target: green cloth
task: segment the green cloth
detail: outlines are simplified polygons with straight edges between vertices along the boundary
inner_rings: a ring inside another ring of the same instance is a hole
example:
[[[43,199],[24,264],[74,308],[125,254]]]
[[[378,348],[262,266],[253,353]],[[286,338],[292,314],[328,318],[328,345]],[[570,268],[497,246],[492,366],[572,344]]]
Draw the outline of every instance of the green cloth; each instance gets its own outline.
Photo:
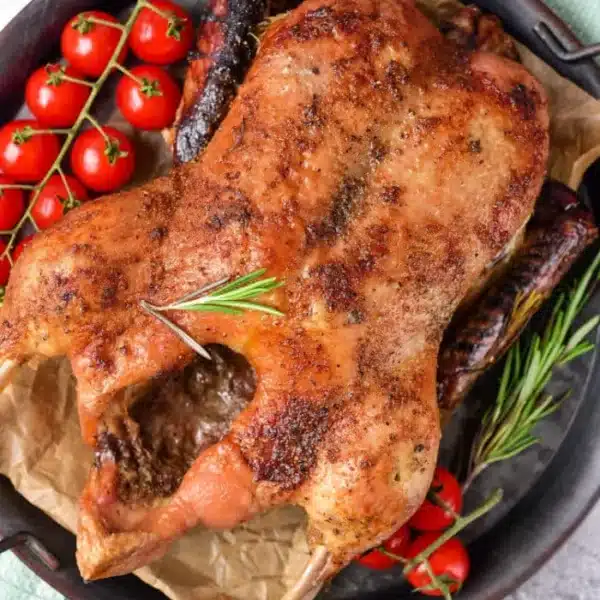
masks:
[[[63,596],[54,591],[27,568],[9,551],[0,556],[0,597],[4,600],[62,600]],[[585,44],[596,42],[600,42],[600,0],[546,0],[547,4],[553,8],[561,18],[570,24],[573,30]],[[517,2],[520,0],[505,0],[509,2]]]
[[[0,557],[0,597],[4,600],[63,600],[63,596],[54,590],[20,562],[20,560],[11,552],[5,552]]]
[[[569,23],[572,29],[584,44],[596,43],[600,43],[600,2],[597,0],[546,0],[547,5],[551,7],[565,22]],[[517,2],[520,0],[505,0],[509,2]]]

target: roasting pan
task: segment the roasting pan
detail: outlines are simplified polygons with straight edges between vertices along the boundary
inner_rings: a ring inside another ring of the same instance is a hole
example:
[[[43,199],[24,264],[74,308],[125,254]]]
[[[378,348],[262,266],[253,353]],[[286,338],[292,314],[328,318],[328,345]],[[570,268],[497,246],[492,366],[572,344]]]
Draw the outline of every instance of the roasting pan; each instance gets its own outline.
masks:
[[[501,507],[471,529],[467,539],[472,559],[472,573],[460,597],[464,600],[500,600],[531,576],[563,543],[593,507],[600,495],[600,404],[600,359],[595,351],[559,374],[553,385],[567,384],[574,391],[560,410],[543,425],[543,444],[485,474],[468,500],[474,504],[493,487],[503,486],[506,497]],[[75,564],[75,538],[20,496],[6,479],[0,476],[0,552],[12,548],[16,555],[49,584],[68,597],[79,600],[158,600],[166,597],[132,575],[84,585]],[[0,125],[11,118],[22,102],[25,78],[35,67],[51,58],[56,51],[61,28],[68,19],[79,11],[90,8],[123,9],[128,4],[122,0],[33,0],[0,34]],[[567,26],[539,0],[476,0],[475,4],[501,17],[506,29],[561,73],[600,99],[600,66],[592,57],[600,53],[600,44],[584,48]],[[397,600],[413,598],[398,572],[375,573],[354,564],[341,574],[323,594],[323,599],[386,598]],[[600,214],[600,167],[599,163],[589,168],[579,191],[584,200],[592,204],[598,218]],[[457,434],[451,430],[444,443],[442,461],[456,465],[460,463],[461,449]],[[600,311],[600,290],[587,306],[581,319]],[[187,0],[184,4],[193,11],[202,7],[202,0]],[[458,421],[469,422],[468,404],[458,416]],[[486,381],[477,388],[485,395]]]

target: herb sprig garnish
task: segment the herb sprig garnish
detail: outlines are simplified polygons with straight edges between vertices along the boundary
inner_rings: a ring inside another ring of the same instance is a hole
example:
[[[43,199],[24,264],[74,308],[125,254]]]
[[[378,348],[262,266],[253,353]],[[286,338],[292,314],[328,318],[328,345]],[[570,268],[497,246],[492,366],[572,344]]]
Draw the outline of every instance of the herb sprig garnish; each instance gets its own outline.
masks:
[[[594,316],[572,333],[573,322],[589,299],[593,287],[599,277],[600,252],[577,283],[568,291],[557,295],[551,315],[545,326],[542,334],[534,333],[525,340],[521,339],[508,351],[499,388],[494,405],[486,412],[471,452],[469,472],[462,489],[467,490],[475,478],[491,464],[513,457],[539,442],[539,438],[532,433],[534,427],[545,417],[557,410],[561,403],[543,392],[555,367],[566,363],[592,350],[594,345],[585,338],[599,325],[600,315]]]
[[[227,278],[204,287],[170,304],[160,307],[152,306],[156,310],[160,311],[175,310],[185,310],[211,312],[221,312],[234,315],[240,315],[246,311],[255,311],[264,312],[276,316],[284,316],[282,312],[270,306],[249,301],[283,286],[284,282],[274,277],[260,278],[266,273],[266,269],[258,269],[227,284]]]
[[[271,292],[284,285],[284,281],[280,280],[275,277],[261,277],[266,273],[266,269],[259,269],[228,283],[228,278],[211,283],[171,303],[161,306],[154,305],[144,300],[140,302],[141,307],[147,312],[159,320],[197,353],[210,360],[210,354],[188,334],[164,315],[164,311],[174,311],[217,312],[237,316],[241,315],[247,311],[263,312],[275,316],[284,316],[284,313],[271,306],[252,301],[265,294]]]

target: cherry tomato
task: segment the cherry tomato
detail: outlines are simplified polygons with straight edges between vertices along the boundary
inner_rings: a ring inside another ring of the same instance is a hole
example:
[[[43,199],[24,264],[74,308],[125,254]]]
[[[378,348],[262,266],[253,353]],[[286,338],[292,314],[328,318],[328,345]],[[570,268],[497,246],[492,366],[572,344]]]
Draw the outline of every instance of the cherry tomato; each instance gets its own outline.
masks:
[[[435,503],[435,499],[447,507],[456,514],[460,514],[463,502],[461,488],[455,477],[448,471],[440,466],[435,469],[434,477],[429,492],[428,497],[409,521],[409,526],[415,529],[423,531],[442,531],[454,523],[452,512]]]
[[[411,541],[411,536],[409,527],[407,525],[403,525],[383,543],[384,549],[393,554],[404,557],[407,551]]]
[[[149,65],[141,65],[131,69],[131,74],[143,82],[141,85],[131,77],[124,75],[119,82],[116,93],[118,107],[123,115],[131,124],[140,129],[152,130],[165,128],[173,123],[181,95],[178,85],[172,77],[160,67]]]
[[[10,230],[16,225],[24,213],[25,207],[24,195],[21,189],[0,189],[0,230]],[[13,181],[4,176],[0,176],[0,186],[13,184]]]
[[[5,286],[8,282],[10,275],[11,269],[11,265],[9,260],[7,256],[4,256],[0,261],[0,285]],[[6,250],[7,245],[4,241],[0,240],[0,255]]]
[[[469,557],[465,548],[458,538],[451,538],[431,554],[428,559],[431,568],[434,574],[446,584],[450,593],[458,591],[468,576],[470,565]],[[427,572],[426,566],[422,563],[406,575],[410,584],[424,595],[433,596],[443,596],[442,590],[436,588],[432,589],[427,589],[432,583],[431,577]],[[407,554],[408,559],[414,558],[435,541],[442,534],[438,532],[428,532],[416,538],[411,545]]]
[[[72,195],[72,199],[69,198],[68,192],[60,175],[53,175],[41,190],[31,211],[31,215],[40,229],[46,229],[61,219],[63,215],[80,204],[80,203],[89,199],[87,191],[83,185],[75,178],[69,175],[65,176],[68,185]]]
[[[90,88],[86,85],[68,81],[62,77],[66,76],[81,79],[82,75],[69,66],[54,64],[36,70],[29,78],[27,82],[25,95],[27,106],[40,123],[48,127],[54,127],[58,128],[69,127],[74,124],[90,94]]]
[[[76,16],[69,21],[63,30],[61,38],[61,47],[62,53],[74,69],[85,75],[97,78],[103,73],[116,49],[121,37],[122,31],[115,27],[91,22],[88,17],[93,17],[107,21],[119,23],[112,15],[101,11],[87,11]],[[118,57],[119,63],[124,61],[127,51],[126,44]]]
[[[30,243],[34,236],[34,234],[32,234],[22,238],[21,240],[15,247],[12,254],[13,258],[13,261],[16,261],[20,256],[24,250]]]
[[[107,192],[116,190],[128,183],[134,172],[135,162],[134,149],[128,137],[117,129],[108,126],[103,128],[108,141],[98,129],[90,129],[79,135],[74,144],[71,153],[71,163],[72,171],[87,188],[99,192]]]
[[[383,543],[384,549],[393,554],[404,557],[410,544],[410,529],[405,525],[403,525]],[[359,563],[372,569],[381,570],[387,569],[397,564],[398,561],[377,549],[373,549],[362,555],[356,559]]]
[[[16,120],[10,122],[0,129],[0,166],[5,174],[19,182],[36,182],[42,179],[46,174],[59,154],[60,146],[57,136],[53,134],[36,134],[35,130],[43,129],[35,120]]]
[[[371,569],[378,570],[385,570],[390,568],[399,563],[392,558],[384,554],[379,549],[373,549],[356,558],[356,561],[362,565]]]
[[[194,41],[194,30],[191,18],[185,10],[176,4],[167,0],[150,0],[153,5],[162,12],[169,14],[168,20],[151,9],[143,8],[140,12],[132,28],[129,41],[133,53],[143,61],[163,65],[174,63],[185,58]]]

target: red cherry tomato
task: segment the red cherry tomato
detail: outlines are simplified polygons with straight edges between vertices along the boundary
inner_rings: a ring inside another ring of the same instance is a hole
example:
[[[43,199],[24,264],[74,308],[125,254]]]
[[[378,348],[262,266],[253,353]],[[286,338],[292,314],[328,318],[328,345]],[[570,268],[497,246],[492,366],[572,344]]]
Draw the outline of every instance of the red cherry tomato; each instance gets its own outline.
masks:
[[[384,549],[391,553],[404,558],[410,544],[410,529],[405,525],[403,525],[383,543]],[[387,569],[399,563],[398,561],[377,549],[374,549],[362,555],[356,559],[361,565],[378,570]]]
[[[371,569],[378,570],[386,570],[399,563],[397,561],[381,552],[377,549],[373,549],[356,558],[356,561],[362,565]]]
[[[133,53],[143,61],[163,65],[174,63],[185,58],[194,41],[194,30],[191,18],[185,10],[176,4],[167,0],[150,0],[153,5],[162,12],[169,14],[168,20],[150,8],[142,8],[132,28],[129,41]]]
[[[43,230],[49,227],[61,219],[63,215],[80,204],[80,203],[89,199],[87,191],[83,185],[75,178],[69,175],[65,176],[68,185],[72,195],[72,199],[70,198],[62,178],[60,175],[53,175],[41,190],[31,211],[31,215],[39,228]]]
[[[11,265],[9,260],[7,256],[4,256],[0,261],[0,285],[5,286],[8,282],[10,275],[11,269]],[[0,255],[6,250],[7,245],[4,241],[0,240]]]
[[[409,527],[406,525],[402,525],[397,531],[384,541],[383,546],[389,552],[398,556],[404,557],[407,551],[411,541],[411,536]]]
[[[452,538],[431,554],[428,559],[431,568],[434,574],[446,584],[450,593],[458,591],[468,576],[470,565],[469,557],[465,548],[458,538]],[[407,574],[407,578],[410,584],[424,595],[433,596],[443,596],[443,591],[438,588],[426,589],[433,583],[423,562]],[[416,538],[409,548],[407,558],[414,558],[435,541],[442,534],[438,532],[428,532]]]
[[[127,75],[123,76],[118,85],[116,94],[117,104],[122,114],[131,124],[140,129],[152,130],[161,129],[169,126],[173,123],[178,105],[181,97],[181,93],[175,80],[162,68],[150,65],[141,65],[131,69],[131,73],[137,78],[142,81],[142,85]]]
[[[75,70],[88,76],[97,78],[103,73],[116,49],[121,37],[122,31],[116,27],[90,22],[89,16],[119,24],[117,20],[110,14],[100,11],[87,11],[76,16],[69,21],[63,30],[61,38],[61,49],[64,56]],[[119,62],[123,62],[128,51],[125,45],[118,58]]]
[[[32,234],[22,238],[21,240],[15,247],[12,254],[13,258],[13,261],[16,261],[20,256],[24,250],[30,243],[34,236],[34,234]]]
[[[409,521],[409,526],[415,529],[423,531],[441,531],[452,525],[455,520],[451,511],[457,514],[461,513],[463,501],[461,488],[455,477],[448,471],[440,466],[435,469],[434,477],[429,492],[428,497]],[[440,505],[435,503],[435,499],[441,504],[447,506],[450,511]]]
[[[79,79],[83,76],[69,66],[54,64],[36,70],[29,78],[27,82],[25,95],[27,106],[40,123],[48,127],[62,128],[72,126],[79,115],[91,91],[88,86],[63,79],[64,75]]]
[[[106,126],[104,130],[107,140],[98,129],[90,129],[79,135],[74,144],[71,153],[71,165],[73,172],[82,183],[89,189],[99,192],[107,192],[116,190],[127,184],[133,175],[135,163],[134,149],[128,137],[117,129]]]
[[[24,195],[21,189],[0,189],[0,230],[10,230],[16,225],[24,213],[25,207]],[[0,186],[13,184],[13,181],[4,176],[0,176]]]
[[[6,175],[19,182],[36,182],[42,179],[46,174],[59,154],[60,146],[57,136],[53,134],[36,134],[35,130],[43,129],[35,120],[16,120],[10,122],[0,129],[0,167]]]

